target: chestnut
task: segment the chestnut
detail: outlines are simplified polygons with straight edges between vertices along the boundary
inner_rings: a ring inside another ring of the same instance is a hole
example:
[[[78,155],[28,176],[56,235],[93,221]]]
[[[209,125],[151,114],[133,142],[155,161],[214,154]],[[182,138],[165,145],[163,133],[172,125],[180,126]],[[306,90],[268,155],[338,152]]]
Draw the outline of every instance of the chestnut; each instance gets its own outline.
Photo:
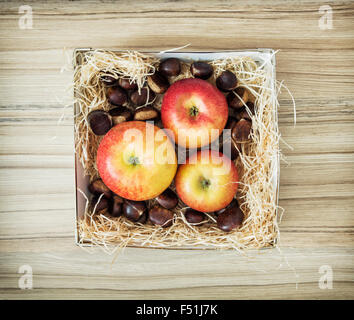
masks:
[[[237,87],[237,82],[238,82],[235,74],[230,71],[226,70],[228,71],[224,71],[217,77],[216,82],[216,86],[217,86],[219,90],[226,92],[233,90]]]
[[[231,134],[234,141],[238,143],[242,143],[246,142],[250,140],[250,134],[252,126],[252,124],[250,121],[243,119],[241,119],[235,126],[232,131],[232,134]]]
[[[114,217],[118,217],[122,215],[122,209],[123,199],[119,196],[115,194],[114,194],[112,198],[112,201],[111,206],[109,211],[110,215]]]
[[[164,75],[159,72],[155,72],[154,74],[147,77],[147,83],[151,90],[156,93],[158,94],[162,94],[163,93],[168,89],[169,85],[169,83],[167,79]]]
[[[236,109],[239,109],[243,107],[248,101],[248,90],[242,87],[237,87],[234,91],[229,93],[227,97],[227,99],[229,107]]]
[[[94,110],[89,113],[87,119],[90,127],[93,133],[97,135],[103,135],[105,134],[111,129],[112,125],[112,120],[108,113],[103,110]]]
[[[169,58],[162,61],[159,66],[159,71],[164,75],[168,77],[169,76],[176,76],[180,74],[181,70],[181,64],[179,59],[175,58]]]
[[[148,219],[148,215],[146,211],[141,215],[141,217],[135,222],[139,223],[144,224],[146,223]]]
[[[136,110],[134,116],[134,120],[141,121],[153,120],[158,118],[159,116],[159,111],[154,108],[150,106],[144,106],[146,107],[142,107]]]
[[[128,100],[126,92],[121,87],[117,86],[115,86],[107,88],[106,95],[109,102],[110,103],[113,105],[118,106],[122,106],[126,104]]]
[[[106,210],[108,210],[110,206],[110,202],[109,199],[104,196],[100,197],[98,196],[94,196],[91,200],[91,209],[92,211],[95,210],[95,213],[101,213]]]
[[[204,213],[197,211],[193,209],[187,209],[184,215],[186,219],[189,223],[194,224],[200,223],[206,220],[206,217]]]
[[[103,193],[106,198],[111,198],[112,194],[111,190],[105,185],[101,179],[97,179],[93,181],[92,181],[88,187],[88,191],[89,190],[91,194],[99,196],[100,195]]]
[[[108,74],[100,76],[100,80],[104,83],[104,85],[108,86],[112,86],[116,84],[117,80],[117,78],[116,78],[112,75],[106,75]]]
[[[163,227],[168,227],[172,225],[173,223],[173,215],[172,211],[169,210],[162,207],[158,205],[153,206],[149,211],[149,220],[155,225],[159,225]]]
[[[118,85],[124,89],[127,90],[134,90],[138,88],[137,84],[136,83],[130,79],[124,78],[120,78],[118,81]]]
[[[252,121],[251,117],[247,111],[246,108],[244,108],[238,113],[237,117],[240,119],[245,119],[251,121]],[[246,104],[248,108],[252,115],[256,114],[255,113],[254,108],[254,104],[251,102],[249,102]]]
[[[214,213],[218,215],[222,213],[227,209],[235,207],[239,207],[239,205],[237,199],[234,198],[230,203],[230,204],[226,206],[226,207],[219,210]]]
[[[213,68],[209,63],[203,62],[195,62],[191,64],[190,70],[193,76],[197,78],[200,78],[204,80],[208,79],[213,73]]]
[[[128,108],[124,107],[118,107],[110,110],[109,113],[112,119],[113,125],[115,125],[123,122],[128,121],[132,119],[132,113]]]
[[[170,189],[168,188],[161,194],[157,197],[156,196],[156,201],[163,207],[167,209],[171,209],[177,206],[178,202],[178,198],[176,194]]]
[[[132,93],[130,98],[133,103],[138,106],[139,106],[152,103],[155,97],[155,93],[147,88],[145,87],[146,88],[142,88],[140,94],[138,90],[137,90]]]
[[[123,213],[125,217],[132,221],[137,222],[141,217],[147,209],[146,205],[144,201],[139,201],[125,200],[123,204]]]
[[[241,226],[244,219],[244,215],[240,208],[238,206],[234,206],[226,209],[226,210],[219,214],[217,218],[217,224],[218,228],[226,232],[229,232],[236,228],[238,228]]]
[[[232,130],[234,126],[235,126],[238,121],[237,119],[231,116],[229,116],[226,124],[224,129],[227,129]]]

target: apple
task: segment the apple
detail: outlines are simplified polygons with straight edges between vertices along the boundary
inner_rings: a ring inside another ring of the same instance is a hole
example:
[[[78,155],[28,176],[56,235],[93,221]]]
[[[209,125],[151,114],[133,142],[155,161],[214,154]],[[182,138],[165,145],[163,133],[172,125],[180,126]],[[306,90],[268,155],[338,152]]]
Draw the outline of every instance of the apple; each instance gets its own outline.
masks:
[[[177,160],[174,145],[164,131],[151,123],[139,121],[127,121],[119,124],[113,127],[103,138],[98,148],[97,155],[97,167],[101,178],[106,186],[116,194],[126,199],[138,201],[151,199],[161,194],[171,183],[175,175],[177,168]]]
[[[213,141],[218,138],[225,126],[228,118],[228,106],[225,96],[214,86],[205,80],[194,78],[190,78],[177,81],[170,86],[164,95],[161,108],[161,117],[164,128],[171,130],[174,139],[180,146],[188,148],[198,148],[209,144]]]
[[[203,150],[195,153],[187,159],[187,162],[179,167],[175,179],[176,190],[178,195],[184,203],[193,209],[202,212],[211,212],[220,210],[226,207],[233,199],[237,191],[238,185],[238,172],[233,162],[226,155],[214,150]]]

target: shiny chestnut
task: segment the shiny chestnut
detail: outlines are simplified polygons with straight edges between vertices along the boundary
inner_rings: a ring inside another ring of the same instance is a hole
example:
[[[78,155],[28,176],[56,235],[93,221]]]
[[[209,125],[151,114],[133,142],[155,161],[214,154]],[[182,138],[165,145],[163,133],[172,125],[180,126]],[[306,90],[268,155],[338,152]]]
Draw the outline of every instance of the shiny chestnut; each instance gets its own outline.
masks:
[[[229,232],[235,229],[240,227],[242,224],[244,219],[244,215],[240,208],[236,206],[228,208],[223,212],[218,215],[217,219],[217,224],[218,228],[226,232]]]
[[[113,124],[114,125],[127,121],[131,120],[133,116],[131,110],[125,107],[116,107],[118,108],[114,108],[109,111],[109,115],[111,116]]]
[[[169,82],[167,78],[161,73],[159,72],[155,72],[154,74],[147,77],[147,83],[151,90],[156,93],[158,94],[162,94],[163,93],[167,90],[169,86]]]
[[[180,74],[181,70],[181,64],[179,59],[175,58],[169,58],[167,59],[162,61],[159,66],[159,71],[164,75],[168,77],[171,76],[176,76]]]
[[[120,78],[118,81],[118,85],[124,89],[127,90],[134,90],[138,88],[137,84],[136,83],[130,79],[124,78]]]
[[[204,213],[191,209],[187,209],[184,214],[185,217],[188,222],[192,224],[197,224],[202,222],[206,220],[206,217]]]
[[[112,125],[112,120],[109,114],[103,110],[94,110],[89,113],[87,119],[90,127],[92,131],[95,135],[104,135],[111,129]]]
[[[237,87],[237,84],[238,82],[235,74],[230,71],[226,70],[228,71],[224,71],[217,77],[216,82],[216,86],[217,86],[219,90],[226,92],[233,90]]]
[[[228,94],[227,99],[229,107],[236,109],[239,109],[243,107],[248,101],[249,93],[248,95],[248,90],[243,87],[237,87],[236,89]]]
[[[204,80],[208,79],[213,73],[213,68],[209,63],[203,62],[195,62],[191,64],[190,70],[193,76],[197,78],[200,78]]]
[[[164,227],[168,227],[172,225],[173,223],[173,215],[172,211],[169,210],[158,205],[153,206],[149,211],[149,219],[154,225],[158,225]]]
[[[103,193],[105,197],[110,198],[111,198],[112,194],[111,190],[105,185],[101,179],[96,179],[89,184],[88,189],[89,190],[91,194],[99,196],[100,195]]]
[[[235,126],[232,131],[232,139],[237,143],[242,143],[246,142],[250,140],[250,135],[252,127],[252,123],[250,121],[243,119],[241,119]]]
[[[158,118],[159,118],[159,111],[151,106],[146,106],[144,107],[143,107],[136,109],[133,119],[138,121],[142,121],[155,120]]]
[[[122,210],[123,200],[124,199],[119,196],[115,194],[114,194],[111,201],[111,206],[109,211],[110,215],[114,217],[118,217],[122,215],[123,211]]]
[[[145,87],[143,88],[142,88],[140,94],[138,90],[137,90],[132,93],[130,98],[134,105],[141,106],[147,104],[151,104],[153,101],[155,97],[155,93],[147,88]]]
[[[123,204],[123,213],[125,217],[132,221],[137,222],[147,210],[147,209],[146,205],[144,201],[139,201],[125,200]]]
[[[163,207],[167,209],[171,209],[177,206],[178,202],[178,198],[176,194],[170,189],[168,188],[161,194],[157,197],[156,196],[156,201]]]
[[[126,94],[125,90],[118,86],[113,86],[108,88],[107,87],[106,94],[107,98],[110,104],[117,106],[122,106],[126,104],[128,100],[127,94]]]
[[[100,197],[101,196],[94,196],[91,200],[91,209],[92,211],[95,210],[95,213],[101,213],[106,210],[108,210],[110,206],[110,202],[109,199],[104,196]]]

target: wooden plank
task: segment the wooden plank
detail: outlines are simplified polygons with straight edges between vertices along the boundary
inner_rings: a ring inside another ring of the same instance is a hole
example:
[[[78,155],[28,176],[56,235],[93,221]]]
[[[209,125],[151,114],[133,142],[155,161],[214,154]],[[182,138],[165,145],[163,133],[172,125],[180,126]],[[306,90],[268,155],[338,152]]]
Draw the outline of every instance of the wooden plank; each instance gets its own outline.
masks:
[[[62,193],[73,192],[74,169],[65,167],[53,168],[49,167],[43,168],[39,166],[33,168],[19,167],[12,167],[0,168],[0,192],[4,195],[26,194],[45,193]],[[328,184],[332,185],[353,184],[353,162],[345,162],[329,163],[323,162],[319,165],[315,163],[310,163],[306,165],[294,165],[282,168],[281,181],[282,187],[293,186],[305,187]],[[56,180],[51,180],[50,185],[47,179],[53,179],[54,176]],[[349,158],[352,155],[349,155],[345,158]]]
[[[288,1],[269,10],[260,11],[260,0],[251,7],[240,9],[236,3],[223,10],[205,11],[203,4],[199,10],[189,4],[174,4],[173,9],[165,4],[151,10],[145,2],[139,3],[136,8],[121,12],[117,5],[108,4],[97,12],[97,5],[86,2],[84,6],[88,12],[76,12],[76,14],[60,14],[60,10],[55,14],[43,3],[33,5],[34,17],[34,28],[27,31],[25,36],[18,27],[18,7],[14,5],[3,5],[4,15],[0,21],[0,35],[3,39],[3,46],[10,49],[34,47],[56,48],[66,46],[87,46],[106,47],[108,42],[120,47],[135,48],[138,43],[140,47],[151,46],[152,41],[159,45],[163,44],[167,47],[175,47],[192,42],[198,48],[206,42],[213,43],[214,48],[225,48],[233,44],[240,48],[260,46],[280,46],[284,48],[326,48],[330,45],[345,48],[352,48],[353,24],[350,14],[354,6],[349,2],[332,5],[336,19],[334,28],[328,32],[319,28],[318,21],[321,16],[318,11],[320,7],[318,3],[303,2],[299,5]],[[119,41],[112,42],[112,35],[106,30],[119,30],[123,24],[125,32],[119,34]],[[237,29],[237,37],[229,31]],[[276,18],[278,23],[268,23]],[[130,7],[128,1],[122,7]],[[189,31],[193,25],[193,32]],[[67,32],[71,30],[76,30],[76,32]],[[282,30],[287,32],[278,32]]]
[[[304,293],[308,295],[334,297],[347,297],[353,294],[353,287],[348,285],[352,279],[352,252],[347,249],[307,249],[300,250],[284,249],[281,254],[274,250],[268,250],[258,254],[241,257],[229,251],[220,252],[214,251],[190,251],[127,249],[124,254],[119,255],[115,263],[111,264],[112,258],[94,249],[95,265],[87,264],[87,258],[92,256],[78,248],[70,250],[62,251],[59,246],[58,250],[53,249],[42,252],[24,252],[20,255],[15,252],[2,252],[3,259],[0,266],[0,286],[2,295],[39,296],[56,288],[56,294],[50,297],[57,297],[63,292],[72,291],[67,297],[75,297],[77,293],[81,292],[89,296],[103,292],[104,298],[109,290],[114,297],[129,297],[133,294],[142,297],[153,294],[155,298],[160,297],[168,291],[171,298],[192,292],[198,297],[221,298],[222,292],[230,293],[229,298],[252,298],[256,294],[269,292],[274,299],[282,294],[289,298],[295,298]],[[18,289],[18,267],[24,264],[30,265],[33,270],[33,281],[34,289],[30,291],[22,291]],[[333,290],[322,291],[317,284],[320,278],[319,268],[324,265],[329,265],[333,271]],[[182,271],[181,267],[188,265],[188,273]],[[145,263],[136,264],[137,257]],[[213,263],[217,257],[219,264]],[[161,259],[167,263],[161,263]]]
[[[296,290],[294,284],[286,284],[270,286],[252,286],[246,287],[242,286],[218,287],[187,288],[163,290],[128,291],[97,289],[93,290],[83,289],[63,289],[57,288],[26,290],[12,289],[0,290],[0,299],[28,299],[32,300],[42,299],[59,300],[72,299],[79,300],[83,299],[94,300],[110,300],[114,299],[125,300],[148,300],[152,299],[163,300],[195,300],[197,296],[199,300],[219,299],[222,300],[255,300],[267,298],[272,299],[288,300],[319,299],[323,300],[332,299],[340,300],[345,299],[350,299],[353,295],[352,284],[348,282],[343,283],[339,282],[335,282],[336,291],[330,290],[321,290],[316,287],[319,283],[301,284],[300,289]]]
[[[18,26],[20,1],[0,2],[0,229],[0,298],[101,298],[140,299],[153,298],[256,299],[261,298],[288,299],[304,298],[327,299],[351,299],[354,295],[353,282],[354,200],[354,94],[353,90],[354,62],[354,1],[333,1],[329,4],[333,10],[333,30],[321,30],[318,26],[320,1],[251,0],[246,2],[205,1],[201,2],[182,1],[172,2],[143,0],[131,5],[131,1],[123,0],[117,5],[115,1],[91,2],[56,1],[49,5],[45,0],[31,3],[34,15],[33,30],[21,30]],[[74,222],[73,127],[70,84],[73,71],[60,72],[63,66],[69,67],[73,48],[90,46],[96,48],[158,50],[178,47],[190,43],[188,50],[215,50],[266,47],[281,49],[277,55],[277,80],[283,80],[296,99],[298,123],[294,129],[292,102],[284,88],[280,96],[279,123],[282,137],[294,150],[281,143],[282,150],[291,166],[281,163],[280,206],[285,209],[281,224],[280,253],[276,249],[248,253],[243,257],[232,251],[213,251],[127,249],[114,261],[114,256],[108,256],[98,248],[91,248],[90,254],[74,245]],[[32,265],[34,273],[34,290],[18,290],[18,267],[24,264]],[[319,267],[329,265],[334,271],[333,290],[319,290]],[[117,33],[110,30],[124,30]]]
[[[277,55],[277,79],[284,81],[285,85],[290,89],[297,101],[305,100],[308,106],[316,108],[318,102],[330,111],[329,107],[338,105],[338,100],[353,99],[354,94],[352,90],[354,69],[353,57],[345,50],[331,52],[332,57],[325,63],[329,66],[330,72],[324,69],[319,51],[294,50],[280,51]],[[0,54],[0,63],[7,68],[2,71],[3,77],[0,76],[0,93],[3,98],[0,105],[5,106],[37,105],[39,100],[47,105],[64,105],[69,103],[72,98],[72,93],[70,86],[72,79],[72,72],[68,71],[61,73],[60,69],[65,66],[70,68],[70,62],[61,50],[44,50],[37,53],[41,57],[43,57],[41,67],[37,67],[38,61],[31,63],[33,58],[28,61],[23,57],[16,66],[9,57],[20,54],[13,51],[5,51]],[[289,51],[291,56],[298,55],[302,56],[302,68],[299,68],[299,62],[295,62],[293,57],[288,60]],[[290,98],[285,89],[283,89],[280,98],[288,100],[285,105],[290,105]],[[146,50],[156,50],[156,47],[152,46]],[[205,47],[201,50],[213,50],[209,47]],[[18,90],[22,90],[23,95],[18,95]],[[190,48],[196,50],[194,45]],[[67,54],[71,58],[71,52]],[[42,88],[45,81],[45,89]],[[338,70],[336,74],[333,70]]]
[[[294,128],[294,124],[280,124],[280,132],[284,141],[293,148],[293,150],[281,141],[280,145],[284,155],[307,154],[322,153],[320,154],[337,153],[350,153],[354,151],[354,127],[352,121],[338,122],[331,123],[323,122],[307,124],[308,123],[298,123]],[[30,124],[12,125],[4,125],[0,126],[0,154],[55,154],[68,155],[72,154],[73,146],[73,126],[71,122],[69,126],[65,125],[48,125],[46,119],[43,124],[34,126]]]

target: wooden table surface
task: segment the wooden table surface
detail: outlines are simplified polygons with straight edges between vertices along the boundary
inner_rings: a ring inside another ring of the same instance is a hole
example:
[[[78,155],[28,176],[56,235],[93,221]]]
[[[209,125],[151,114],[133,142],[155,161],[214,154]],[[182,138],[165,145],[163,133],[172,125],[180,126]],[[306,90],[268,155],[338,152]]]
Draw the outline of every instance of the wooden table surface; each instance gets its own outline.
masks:
[[[224,299],[291,299],[354,298],[354,217],[354,1],[271,1],[253,0],[236,2],[224,1],[139,1],[103,2],[41,1],[28,2],[33,12],[33,29],[21,29],[28,23],[20,9],[24,1],[0,2],[0,285],[0,297],[4,299],[62,298],[149,299],[161,298]],[[280,204],[285,210],[281,226],[280,250],[264,250],[241,256],[232,251],[159,250],[128,248],[112,264],[113,258],[96,248],[86,252],[74,244],[74,174],[72,105],[64,106],[69,102],[67,88],[72,78],[72,71],[61,69],[68,61],[74,48],[83,47],[124,49],[161,50],[182,46],[190,43],[188,50],[211,50],[265,48],[279,49],[277,56],[277,78],[284,81],[296,99],[297,121],[295,128],[291,99],[284,89],[281,95],[279,121],[282,137],[294,150],[282,143],[281,148],[289,164],[283,162],[281,168]],[[320,8],[329,4],[333,14],[332,29],[323,29]],[[33,290],[21,289],[23,266],[31,267],[33,275]],[[333,276],[332,287],[327,281],[322,287],[321,276],[330,280],[331,271]]]

